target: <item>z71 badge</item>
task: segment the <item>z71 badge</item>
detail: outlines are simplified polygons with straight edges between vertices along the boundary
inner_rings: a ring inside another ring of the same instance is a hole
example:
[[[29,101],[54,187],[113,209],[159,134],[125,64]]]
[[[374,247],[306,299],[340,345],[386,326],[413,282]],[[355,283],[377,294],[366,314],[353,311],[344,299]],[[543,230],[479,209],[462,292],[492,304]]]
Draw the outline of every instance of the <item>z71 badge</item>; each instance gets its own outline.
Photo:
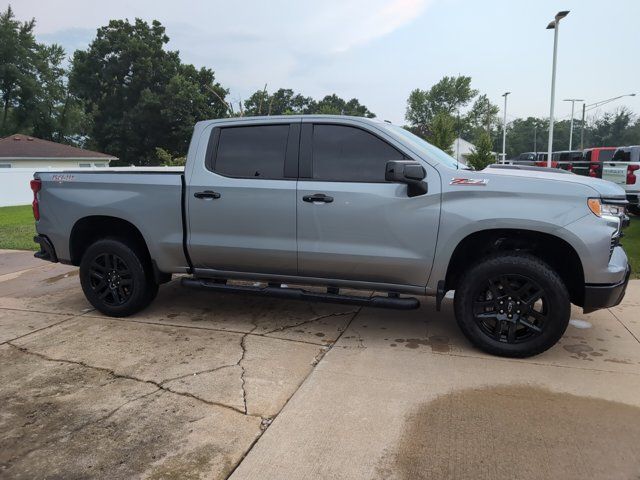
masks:
[[[476,186],[486,186],[488,182],[488,179],[479,179],[459,178],[453,178],[450,183],[450,185]]]

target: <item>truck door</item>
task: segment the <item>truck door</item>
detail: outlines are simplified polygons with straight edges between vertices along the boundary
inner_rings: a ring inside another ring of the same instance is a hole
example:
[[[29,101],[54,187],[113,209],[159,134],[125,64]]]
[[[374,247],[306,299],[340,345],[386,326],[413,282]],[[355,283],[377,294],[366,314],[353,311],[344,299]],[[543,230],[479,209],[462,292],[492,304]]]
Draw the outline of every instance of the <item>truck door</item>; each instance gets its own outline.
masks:
[[[425,195],[408,198],[406,185],[385,182],[385,166],[387,161],[409,158],[384,139],[381,133],[365,126],[338,124],[304,121],[302,125],[300,156],[300,175],[297,194],[298,218],[298,266],[300,275],[315,277],[419,286],[426,285],[432,264],[436,243],[440,209],[440,177],[434,169],[425,163],[429,191]]]
[[[201,146],[191,176],[187,181],[186,195],[188,226],[188,247],[191,260],[198,274],[215,270],[292,275],[297,274],[296,244],[296,185],[300,121],[264,120],[259,123],[246,122],[226,126],[219,124],[204,133],[209,139],[205,154]]]

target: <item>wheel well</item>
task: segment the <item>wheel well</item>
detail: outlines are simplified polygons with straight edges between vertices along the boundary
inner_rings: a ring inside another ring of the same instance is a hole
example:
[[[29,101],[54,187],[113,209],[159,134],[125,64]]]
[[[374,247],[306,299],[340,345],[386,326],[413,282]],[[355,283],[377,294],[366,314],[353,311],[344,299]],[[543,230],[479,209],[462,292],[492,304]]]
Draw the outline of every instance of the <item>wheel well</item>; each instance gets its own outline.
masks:
[[[98,240],[106,238],[116,238],[125,242],[142,254],[145,266],[150,268],[158,284],[170,280],[170,275],[159,271],[151,257],[145,240],[140,231],[132,223],[120,218],[108,216],[89,216],[78,220],[72,229],[69,242],[71,262],[75,266],[79,265],[87,248]]]
[[[556,271],[563,281],[569,292],[572,303],[582,307],[584,300],[584,274],[581,260],[572,246],[562,239],[553,235],[535,231],[514,229],[500,229],[476,232],[463,239],[456,248],[449,263],[445,280],[445,291],[455,289],[464,271],[482,258],[497,251],[517,251],[530,253],[544,261]]]

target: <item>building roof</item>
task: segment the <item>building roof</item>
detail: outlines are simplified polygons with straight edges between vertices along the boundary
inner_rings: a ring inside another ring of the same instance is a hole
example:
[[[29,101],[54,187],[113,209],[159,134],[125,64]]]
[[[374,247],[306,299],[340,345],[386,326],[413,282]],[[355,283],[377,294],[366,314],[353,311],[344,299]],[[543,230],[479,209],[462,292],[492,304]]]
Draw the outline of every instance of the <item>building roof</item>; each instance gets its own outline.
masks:
[[[0,139],[0,159],[88,159],[115,160],[118,158],[111,155],[79,148],[68,145],[40,139],[22,134],[15,134],[10,136]]]

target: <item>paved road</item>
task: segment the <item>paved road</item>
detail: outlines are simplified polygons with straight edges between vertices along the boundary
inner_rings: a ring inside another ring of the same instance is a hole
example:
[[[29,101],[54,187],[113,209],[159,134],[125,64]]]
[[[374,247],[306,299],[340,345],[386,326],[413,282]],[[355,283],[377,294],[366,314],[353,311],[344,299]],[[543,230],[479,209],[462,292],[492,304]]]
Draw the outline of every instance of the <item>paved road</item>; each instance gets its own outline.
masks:
[[[574,310],[574,319],[561,343],[543,355],[528,360],[507,360],[485,355],[471,347],[456,329],[449,299],[438,314],[429,298],[418,311],[402,312],[218,294],[181,289],[176,281],[163,286],[153,306],[129,319],[109,319],[92,310],[82,296],[75,267],[34,262],[29,253],[0,251],[0,429],[0,478],[226,478],[392,478],[639,478],[640,460],[640,282],[633,281],[623,306],[587,315]]]

